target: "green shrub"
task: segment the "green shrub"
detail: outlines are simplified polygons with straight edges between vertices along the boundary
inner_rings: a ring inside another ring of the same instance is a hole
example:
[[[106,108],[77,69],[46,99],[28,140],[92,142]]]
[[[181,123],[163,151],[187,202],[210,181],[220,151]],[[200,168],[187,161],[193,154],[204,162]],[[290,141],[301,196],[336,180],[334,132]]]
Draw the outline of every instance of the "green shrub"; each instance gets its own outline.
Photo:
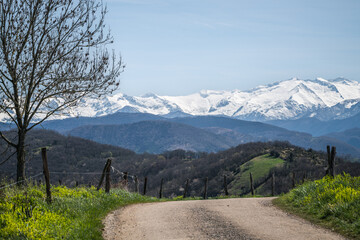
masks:
[[[338,230],[344,233],[348,236],[358,238],[360,237],[360,177],[352,177],[347,174],[342,175],[337,175],[334,179],[330,177],[324,177],[323,179],[312,182],[307,182],[286,194],[279,199],[279,203],[284,205],[296,212],[301,212],[310,215],[313,219],[318,219],[330,227]]]

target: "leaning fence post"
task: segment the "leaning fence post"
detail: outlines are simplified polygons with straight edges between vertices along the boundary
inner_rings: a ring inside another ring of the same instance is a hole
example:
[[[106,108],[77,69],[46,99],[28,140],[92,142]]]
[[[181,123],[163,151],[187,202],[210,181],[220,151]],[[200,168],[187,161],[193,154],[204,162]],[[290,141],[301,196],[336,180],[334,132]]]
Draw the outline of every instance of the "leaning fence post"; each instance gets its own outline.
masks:
[[[227,182],[226,175],[224,175],[224,191],[226,196],[228,196],[229,195],[227,186]]]
[[[106,177],[105,188],[105,192],[108,193],[110,192],[110,175],[111,163],[111,159],[109,159],[109,163],[106,170]]]
[[[42,153],[43,167],[43,171],[45,179],[46,185],[46,194],[47,196],[46,201],[49,203],[51,203],[52,200],[51,199],[50,181],[50,179],[47,160],[46,148],[43,148],[41,149]]]
[[[186,181],[186,183],[184,191],[183,198],[186,198],[187,194],[188,194],[189,180],[188,178]]]
[[[144,180],[144,184],[143,195],[146,195],[147,181],[147,177],[145,177]]]
[[[254,196],[254,192],[253,177],[251,171],[250,174],[250,187],[252,196]]]
[[[207,199],[207,195],[208,181],[208,177],[206,177],[205,180],[204,190],[204,194],[203,199]]]
[[[162,178],[161,180],[159,194],[159,198],[161,199],[162,198],[162,194],[163,184],[164,179]]]
[[[102,183],[104,179],[105,174],[109,164],[111,161],[112,160],[108,159],[105,165],[101,176],[100,181],[97,188],[98,191],[101,187]]]

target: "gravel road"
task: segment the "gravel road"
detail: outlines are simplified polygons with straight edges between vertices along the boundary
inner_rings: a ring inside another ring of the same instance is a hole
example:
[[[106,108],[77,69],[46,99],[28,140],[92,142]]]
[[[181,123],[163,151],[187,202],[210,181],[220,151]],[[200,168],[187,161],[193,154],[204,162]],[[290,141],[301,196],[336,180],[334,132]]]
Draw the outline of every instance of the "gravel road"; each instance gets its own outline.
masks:
[[[110,240],[134,239],[138,240],[145,239],[159,240],[182,239],[194,239],[198,240],[209,239],[220,239],[253,240],[257,239],[272,240],[286,239],[287,240],[317,240],[324,239],[328,240],[345,239],[340,236],[329,231],[315,226],[308,222],[292,215],[286,213],[273,206],[271,202],[272,198],[239,198],[237,199],[205,200],[189,201],[179,201],[158,203],[138,204],[129,206],[115,211],[108,215],[104,221],[105,227],[103,235],[105,239]]]

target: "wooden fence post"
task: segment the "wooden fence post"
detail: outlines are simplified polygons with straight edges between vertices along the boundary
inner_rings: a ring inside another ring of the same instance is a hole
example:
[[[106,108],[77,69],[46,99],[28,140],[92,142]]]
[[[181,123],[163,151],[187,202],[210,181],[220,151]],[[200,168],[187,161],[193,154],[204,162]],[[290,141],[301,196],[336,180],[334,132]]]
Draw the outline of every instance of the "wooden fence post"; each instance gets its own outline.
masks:
[[[275,194],[275,173],[272,173],[271,184],[272,192],[272,196],[276,195]]]
[[[105,188],[105,192],[108,193],[110,192],[110,175],[111,163],[111,159],[109,159],[109,163],[106,170],[106,177]]]
[[[325,175],[329,175],[329,170],[331,163],[331,156],[330,147],[331,146],[327,145],[327,162],[328,162]]]
[[[46,201],[50,204],[52,200],[51,198],[50,181],[50,177],[48,167],[47,159],[46,148],[42,148],[41,150],[42,152],[43,168],[43,172],[45,177],[46,187],[46,194],[47,196]]]
[[[97,190],[98,190],[100,189],[104,179],[105,174],[109,164],[110,164],[111,160],[109,159],[108,159],[105,165],[101,176],[100,181],[98,185]]]
[[[335,176],[335,163],[336,147],[333,146],[331,149],[331,153],[330,151],[330,147],[331,146],[327,145],[327,154],[328,166],[326,170],[326,175],[330,176],[334,178]]]
[[[147,181],[147,177],[145,177],[144,180],[144,184],[143,195],[146,195]]]
[[[329,172],[331,177],[334,178],[335,176],[335,159],[336,151],[336,147],[333,146],[331,150],[331,162]]]
[[[250,173],[250,183],[251,193],[253,197],[254,195],[254,190],[253,177],[251,171]]]
[[[161,180],[159,194],[159,198],[161,199],[162,198],[162,194],[163,184],[164,179],[162,178]]]
[[[135,182],[135,192],[138,193],[139,193],[139,182],[137,176],[134,176],[135,180],[134,178]]]
[[[188,178],[186,181],[186,183],[184,191],[183,198],[186,198],[187,194],[188,194],[189,180]]]
[[[227,180],[226,175],[224,175],[224,188],[225,196],[228,196],[230,194],[228,193]]]
[[[208,177],[205,178],[204,192],[203,199],[207,199],[207,195],[208,181]]]

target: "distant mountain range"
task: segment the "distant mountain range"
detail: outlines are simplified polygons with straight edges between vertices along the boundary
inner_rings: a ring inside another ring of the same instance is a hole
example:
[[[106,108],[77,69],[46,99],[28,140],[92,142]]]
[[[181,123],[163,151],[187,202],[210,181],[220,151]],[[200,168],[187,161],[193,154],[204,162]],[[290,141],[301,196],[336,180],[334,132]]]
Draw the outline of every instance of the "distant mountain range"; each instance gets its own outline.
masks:
[[[118,94],[100,99],[84,99],[81,105],[73,110],[71,114],[59,116],[63,119],[48,120],[39,127],[89,139],[99,142],[128,148],[139,153],[143,152],[158,153],[169,150],[180,149],[195,151],[216,152],[243,143],[259,141],[287,141],[298,146],[320,150],[325,150],[327,145],[336,145],[339,154],[349,154],[360,159],[360,84],[356,81],[339,78],[332,80],[327,80],[320,78],[313,80],[302,80],[295,78],[265,86],[261,86],[249,91],[202,91],[196,94],[174,97],[150,94],[140,97],[134,97]],[[0,123],[0,130],[8,130],[12,126],[5,123]]]
[[[229,148],[243,143],[260,141],[264,142],[269,141],[288,141],[292,144],[306,148],[312,148],[316,150],[325,150],[327,145],[337,146],[338,154],[350,154],[356,158],[360,158],[360,149],[354,139],[346,141],[340,135],[313,137],[311,134],[290,130],[265,123],[239,120],[227,117],[211,116],[195,116],[176,118],[166,118],[155,115],[143,113],[123,113],[119,112],[114,114],[92,118],[88,117],[70,118],[62,120],[58,120],[48,121],[42,124],[41,128],[58,131],[63,134],[76,136],[107,144],[119,146],[130,149],[139,153],[145,152],[154,153],[159,153],[170,150],[181,149],[194,151],[215,152]]]
[[[283,81],[264,86],[260,86],[248,91],[232,90],[234,91],[220,91],[204,90],[197,93],[185,96],[161,96],[154,94],[147,94],[140,97],[134,96],[130,96],[120,93],[99,99],[83,99],[81,104],[66,114],[53,116],[53,119],[62,119],[70,117],[95,117],[113,114],[117,112],[140,113],[148,113],[156,115],[160,115],[168,118],[177,117],[214,115],[231,117],[237,119],[256,121],[279,120],[292,120],[307,117],[315,117],[320,120],[325,121],[339,119],[343,119],[354,116],[360,112],[360,83],[354,80],[350,80],[343,78],[339,78],[328,80],[321,78],[317,78],[313,80],[304,80],[293,78],[288,80]],[[6,116],[0,114],[0,119],[4,120]]]
[[[326,121],[322,121],[316,118],[302,118],[294,120],[279,120],[267,121],[266,123],[280,127],[295,131],[305,132],[313,135],[314,136],[328,135],[329,133],[345,131],[352,128],[360,128],[360,113],[349,118],[333,120]]]

